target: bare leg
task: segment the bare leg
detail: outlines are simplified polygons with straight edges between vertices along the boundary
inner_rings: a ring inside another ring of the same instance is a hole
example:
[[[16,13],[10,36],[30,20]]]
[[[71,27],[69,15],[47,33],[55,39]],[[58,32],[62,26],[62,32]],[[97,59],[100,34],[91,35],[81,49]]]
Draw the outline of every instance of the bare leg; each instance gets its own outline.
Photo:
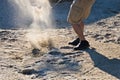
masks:
[[[85,40],[84,33],[84,24],[81,20],[80,23],[76,24],[73,24],[72,26],[74,30],[82,42],[83,39],[84,40]]]
[[[72,25],[74,30],[78,36],[81,41],[78,47],[75,47],[74,50],[82,50],[86,49],[90,46],[88,41],[85,39],[84,34],[84,23],[81,21],[80,23]]]

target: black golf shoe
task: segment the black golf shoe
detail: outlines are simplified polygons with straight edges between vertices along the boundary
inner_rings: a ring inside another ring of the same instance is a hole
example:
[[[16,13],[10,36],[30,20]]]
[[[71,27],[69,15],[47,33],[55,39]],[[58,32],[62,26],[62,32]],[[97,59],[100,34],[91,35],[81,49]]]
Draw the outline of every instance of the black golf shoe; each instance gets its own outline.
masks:
[[[90,47],[90,45],[88,41],[86,40],[83,41],[82,40],[78,47],[75,47],[74,50],[84,50]]]
[[[80,39],[78,38],[74,40],[73,41],[68,43],[69,45],[76,46],[80,43]]]

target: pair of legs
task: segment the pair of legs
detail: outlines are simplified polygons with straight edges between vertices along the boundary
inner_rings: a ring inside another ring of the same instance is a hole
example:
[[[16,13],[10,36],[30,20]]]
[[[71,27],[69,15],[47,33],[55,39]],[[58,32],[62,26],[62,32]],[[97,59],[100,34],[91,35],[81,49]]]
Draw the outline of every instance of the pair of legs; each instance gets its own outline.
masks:
[[[85,36],[84,36],[84,23],[81,21],[78,24],[74,24],[72,26],[77,35],[78,35],[78,38],[76,39],[72,42],[69,43],[70,45],[77,46],[77,47],[74,48],[74,50],[83,50],[89,47],[90,45],[89,45],[89,42],[85,39]],[[80,44],[79,43],[80,43]],[[78,44],[79,44],[79,45]],[[78,46],[77,45],[78,45]]]
[[[89,16],[91,9],[92,6],[95,1],[96,0],[74,0],[72,6],[71,4],[70,11],[68,17],[68,22],[71,23],[74,30],[78,36],[78,38],[72,42],[69,43],[69,44],[74,46],[78,45],[79,46],[73,49],[75,50],[82,50],[88,48],[90,46],[88,41],[85,39],[84,34],[84,23],[81,21],[87,19],[88,15]]]

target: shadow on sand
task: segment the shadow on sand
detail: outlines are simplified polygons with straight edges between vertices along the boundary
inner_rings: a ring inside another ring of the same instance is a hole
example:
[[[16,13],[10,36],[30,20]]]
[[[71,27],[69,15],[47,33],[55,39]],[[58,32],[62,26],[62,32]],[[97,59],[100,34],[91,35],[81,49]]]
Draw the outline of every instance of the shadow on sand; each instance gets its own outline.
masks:
[[[111,75],[119,79],[120,79],[120,59],[115,59],[117,58],[110,59],[106,57],[98,52],[92,49],[87,49],[86,52],[88,52],[90,56],[94,63],[94,66],[105,72],[106,72]],[[114,52],[113,55],[115,54]]]
[[[120,5],[117,3],[120,3],[120,1],[119,0],[113,1],[115,0],[96,0],[95,4],[93,5],[92,10],[90,15],[86,21],[86,24],[88,24],[96,22],[100,20],[108,18],[116,15],[120,13]],[[115,5],[117,6],[114,6]]]
[[[107,19],[106,18],[114,16],[120,13],[120,0],[96,0],[96,1],[92,9],[90,16],[88,18],[85,22],[87,24],[93,23],[103,19]],[[12,6],[14,4],[10,5],[8,0],[1,0],[0,3],[1,7],[0,5],[0,12],[1,10],[0,17],[0,28],[5,29],[9,29],[14,28],[11,26],[18,26],[14,24],[16,24],[16,19],[13,19],[14,16],[16,17],[20,17],[17,15],[13,15],[15,14],[16,9],[17,11],[16,7]],[[59,25],[61,29],[63,26],[63,28],[70,25],[67,21],[67,18],[70,6],[72,2],[67,2],[69,3],[64,2],[60,4],[59,4],[52,8],[53,10],[53,15],[55,19],[55,22],[59,28]],[[32,21],[31,17],[27,16],[23,16],[22,23],[27,25],[28,27],[32,22]],[[119,15],[118,17],[120,17]]]

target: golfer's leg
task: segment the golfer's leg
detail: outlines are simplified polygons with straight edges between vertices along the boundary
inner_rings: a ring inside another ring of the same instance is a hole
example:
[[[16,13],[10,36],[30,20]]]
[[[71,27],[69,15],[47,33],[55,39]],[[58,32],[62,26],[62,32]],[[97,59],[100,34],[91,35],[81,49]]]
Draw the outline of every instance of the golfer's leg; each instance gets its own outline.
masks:
[[[84,23],[82,22],[79,23],[81,24],[73,24],[72,26],[74,30],[82,42],[82,40],[85,40],[84,33],[83,34],[84,30]]]

